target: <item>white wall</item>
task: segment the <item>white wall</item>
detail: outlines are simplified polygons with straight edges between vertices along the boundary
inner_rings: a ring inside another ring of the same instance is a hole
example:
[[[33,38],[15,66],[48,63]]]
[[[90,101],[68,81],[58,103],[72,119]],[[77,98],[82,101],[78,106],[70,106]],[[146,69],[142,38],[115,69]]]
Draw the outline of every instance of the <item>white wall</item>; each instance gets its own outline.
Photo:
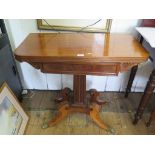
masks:
[[[73,86],[72,82],[73,76],[71,75],[49,74],[44,74],[39,71],[40,70],[35,69],[30,65],[26,63],[21,63],[17,62],[18,69],[21,77],[22,83],[24,89],[41,89],[58,90],[62,88],[67,86],[68,87],[73,88]],[[126,87],[128,80],[130,72],[130,71],[122,73],[121,73],[117,76],[87,76],[87,89],[94,88],[95,88],[100,91],[124,91]],[[18,46],[29,33],[34,32],[41,32],[37,30],[36,20],[29,19],[31,20],[5,20],[5,21],[9,35],[9,36],[13,50],[14,49]],[[133,91],[143,92],[149,76],[152,69],[151,63],[149,61],[147,62],[139,65],[139,68],[134,81],[133,83],[132,90]],[[133,20],[121,20],[117,19],[112,21],[111,33],[129,33],[134,34],[134,28],[137,24],[139,21],[135,19]]]

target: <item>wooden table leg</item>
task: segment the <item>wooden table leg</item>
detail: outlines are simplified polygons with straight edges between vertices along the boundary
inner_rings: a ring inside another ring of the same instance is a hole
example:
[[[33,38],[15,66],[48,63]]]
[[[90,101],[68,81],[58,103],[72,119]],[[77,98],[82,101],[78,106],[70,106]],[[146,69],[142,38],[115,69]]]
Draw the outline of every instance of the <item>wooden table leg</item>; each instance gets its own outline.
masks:
[[[69,97],[71,90],[70,88],[63,88],[65,89],[61,90],[60,94],[56,97],[55,101],[59,103],[61,102],[68,101],[69,101]]]
[[[57,100],[60,101],[60,105],[61,105],[58,111],[58,115],[53,119],[43,126],[43,128],[48,128],[46,127],[52,126],[58,123],[68,115],[72,113],[78,112],[87,114],[88,115],[89,115],[96,124],[103,129],[104,129],[111,132],[111,129],[104,124],[99,115],[99,114],[101,107],[105,102],[99,99],[99,93],[94,89],[90,91],[91,101],[90,99],[90,104],[89,106],[85,104],[86,102],[86,75],[74,75],[74,80],[73,84],[74,92],[74,102],[73,104],[69,104],[68,99],[68,95],[69,91],[68,89],[64,89],[61,94],[60,97],[61,98]]]
[[[58,123],[66,117],[69,113],[68,111],[69,105],[68,103],[63,103],[65,104],[62,104],[58,111],[58,113],[56,117],[48,122],[48,127],[51,126],[53,126]]]
[[[106,103],[108,103],[104,101],[99,98],[99,92],[95,89],[91,89],[89,90],[90,94],[91,98],[90,97],[90,102],[91,104],[96,103],[94,104],[102,105]]]
[[[103,122],[100,117],[99,113],[103,105],[107,103],[107,102],[104,101],[99,98],[99,91],[98,93],[96,89],[90,89],[90,98],[91,96],[90,101],[90,110],[91,108],[90,112],[90,116],[93,121],[101,128],[106,130],[112,133],[113,133],[112,129],[103,123]]]
[[[129,79],[128,84],[126,89],[125,96],[127,98],[129,93],[131,92],[131,89],[133,82],[135,76],[138,68],[138,65],[137,65],[133,67],[132,67]]]
[[[151,113],[149,120],[146,125],[148,128],[150,126],[153,119],[155,119],[155,108]]]
[[[92,110],[91,108],[90,112],[90,116],[93,121],[101,128],[107,130],[108,130],[110,129],[106,126],[108,125],[105,125],[101,119],[99,114],[101,107],[101,105],[99,105],[95,103],[91,105]]]
[[[73,79],[74,81],[73,82],[74,96],[74,105],[80,105],[78,106],[83,105],[84,105],[86,97],[86,75],[74,75],[74,79]]]
[[[143,95],[142,97],[136,113],[135,116],[135,120],[134,118],[133,124],[137,124],[139,119],[142,117],[143,113],[145,108],[149,102],[149,100],[152,94],[155,87],[155,70],[153,70],[151,74],[148,82]]]

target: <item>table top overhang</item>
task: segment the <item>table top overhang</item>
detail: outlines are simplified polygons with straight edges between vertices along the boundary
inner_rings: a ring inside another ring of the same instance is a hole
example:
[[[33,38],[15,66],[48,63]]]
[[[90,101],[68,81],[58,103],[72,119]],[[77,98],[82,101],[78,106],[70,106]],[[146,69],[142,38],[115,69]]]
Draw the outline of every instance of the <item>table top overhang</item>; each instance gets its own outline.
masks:
[[[110,34],[88,33],[34,33],[30,33],[26,38],[15,51],[15,55],[16,59],[20,61],[39,62],[51,62],[72,61],[83,62],[87,61],[92,62],[130,62],[128,61],[142,62],[146,60],[149,56],[147,52],[141,45],[132,35],[126,34]]]

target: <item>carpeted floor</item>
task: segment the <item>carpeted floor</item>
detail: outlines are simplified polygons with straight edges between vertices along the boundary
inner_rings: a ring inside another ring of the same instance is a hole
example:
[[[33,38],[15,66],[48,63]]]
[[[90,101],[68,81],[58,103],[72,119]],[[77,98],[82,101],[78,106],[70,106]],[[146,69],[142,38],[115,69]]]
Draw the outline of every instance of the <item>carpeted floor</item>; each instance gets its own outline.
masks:
[[[22,105],[25,110],[29,116],[30,119],[26,129],[25,134],[32,135],[71,135],[98,135],[117,134],[121,135],[127,134],[146,135],[155,134],[155,122],[154,120],[149,128],[146,127],[146,123],[148,120],[150,113],[154,106],[154,102],[155,96],[153,95],[151,99],[150,103],[143,116],[143,117],[135,127],[132,123],[135,112],[142,94],[143,93],[131,93],[126,100],[123,93],[116,93],[112,92],[101,93],[101,97],[108,102],[106,105],[104,105],[100,114],[103,121],[113,129],[113,133],[107,132],[94,124],[88,115],[77,113],[70,115],[59,123],[53,127],[48,128],[46,129],[42,129],[42,125],[47,122],[57,114],[57,106],[54,101],[55,97],[60,92],[56,91],[29,91],[29,93],[23,96],[23,101]]]

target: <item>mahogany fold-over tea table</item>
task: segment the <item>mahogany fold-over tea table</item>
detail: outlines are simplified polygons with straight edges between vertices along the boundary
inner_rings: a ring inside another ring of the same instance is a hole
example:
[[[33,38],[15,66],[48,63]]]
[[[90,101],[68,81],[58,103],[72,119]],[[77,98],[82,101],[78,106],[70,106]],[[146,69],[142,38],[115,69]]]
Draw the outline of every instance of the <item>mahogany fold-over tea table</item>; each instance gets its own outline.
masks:
[[[108,126],[104,124],[100,117],[99,112],[102,106],[105,102],[100,99],[99,94],[94,88],[89,91],[90,97],[89,105],[86,102],[86,75],[116,75],[120,72],[126,71],[134,66],[147,60],[148,55],[144,48],[140,44],[139,42],[130,35],[126,34],[110,34],[88,33],[32,33],[28,35],[28,36],[15,51],[15,57],[18,61],[22,62],[26,62],[30,64],[37,69],[39,69],[44,73],[51,73],[70,74],[74,74],[73,87],[74,101],[70,101],[70,94],[71,90],[68,88],[64,88],[56,99],[60,106],[58,110],[59,111],[55,118],[48,122],[48,126],[52,126],[60,121],[69,114],[76,112],[84,113],[89,115],[94,122],[100,127],[106,130],[110,130]]]

